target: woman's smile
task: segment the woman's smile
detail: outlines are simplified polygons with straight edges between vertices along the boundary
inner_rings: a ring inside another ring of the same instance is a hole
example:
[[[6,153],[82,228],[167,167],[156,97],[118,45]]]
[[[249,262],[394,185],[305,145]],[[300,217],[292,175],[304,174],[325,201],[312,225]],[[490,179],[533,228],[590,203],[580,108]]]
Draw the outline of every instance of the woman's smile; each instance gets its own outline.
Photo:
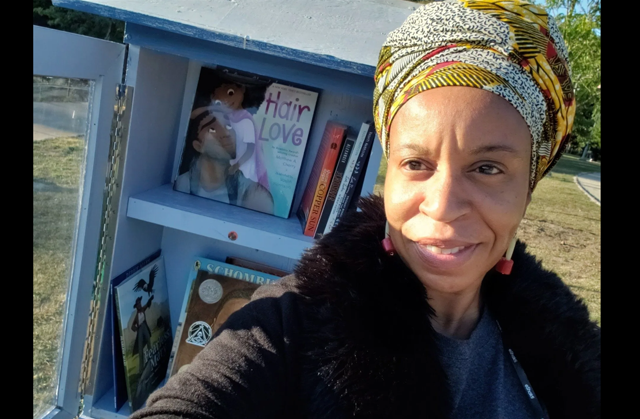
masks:
[[[473,254],[477,247],[476,243],[463,246],[440,246],[425,244],[421,244],[418,242],[414,242],[414,250],[422,261],[430,268],[435,270],[442,271],[457,269],[463,266],[472,259]]]

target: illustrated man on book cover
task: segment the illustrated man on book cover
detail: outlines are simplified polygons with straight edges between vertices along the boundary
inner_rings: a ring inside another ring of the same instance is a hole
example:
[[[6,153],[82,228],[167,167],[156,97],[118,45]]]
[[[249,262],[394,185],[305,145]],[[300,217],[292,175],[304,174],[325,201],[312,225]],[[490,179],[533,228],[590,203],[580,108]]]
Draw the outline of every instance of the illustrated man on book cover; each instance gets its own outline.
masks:
[[[142,296],[136,298],[134,305],[136,312],[131,328],[132,331],[136,333],[136,337],[135,344],[133,348],[133,355],[138,354],[140,377],[136,391],[136,397],[146,393],[146,388],[152,371],[150,363],[144,355],[145,349],[150,343],[151,339],[151,331],[146,319],[146,312],[151,306],[154,296],[151,295],[145,305],[142,304]]]
[[[272,214],[274,205],[263,160],[261,147],[256,147],[257,131],[252,115],[248,110],[259,107],[269,84],[253,85],[239,76],[203,68],[192,113],[178,179],[176,180],[175,189],[207,198]]]

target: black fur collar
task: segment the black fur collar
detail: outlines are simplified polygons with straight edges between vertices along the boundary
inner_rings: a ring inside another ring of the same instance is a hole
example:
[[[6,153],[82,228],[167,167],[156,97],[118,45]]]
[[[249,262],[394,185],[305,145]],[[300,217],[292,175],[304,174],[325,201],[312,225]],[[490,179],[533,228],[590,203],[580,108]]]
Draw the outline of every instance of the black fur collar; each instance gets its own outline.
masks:
[[[383,239],[385,217],[382,197],[371,196],[360,200],[360,211],[348,214],[304,256],[295,271],[300,294],[313,297],[308,330],[317,331],[305,337],[310,361],[307,373],[321,378],[315,387],[307,390],[317,406],[315,417],[389,418],[394,417],[445,417],[449,398],[445,376],[440,365],[434,339],[435,333],[428,320],[433,311],[427,302],[425,289],[399,258],[386,255],[379,242]],[[548,408],[551,417],[578,418],[600,417],[600,329],[590,321],[586,306],[578,300],[554,273],[544,270],[519,242],[513,255],[514,269],[509,277],[489,272],[483,283],[483,292],[488,307],[501,324],[504,334],[526,371],[535,391]]]

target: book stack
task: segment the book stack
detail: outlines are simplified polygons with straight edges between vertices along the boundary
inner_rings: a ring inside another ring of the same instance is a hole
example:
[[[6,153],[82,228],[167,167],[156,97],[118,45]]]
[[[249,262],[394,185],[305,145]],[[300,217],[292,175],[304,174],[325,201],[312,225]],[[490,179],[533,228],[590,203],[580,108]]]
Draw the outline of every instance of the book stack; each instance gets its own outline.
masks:
[[[345,213],[356,206],[358,200],[353,197],[359,195],[362,185],[370,152],[375,136],[375,129],[372,122],[363,122],[356,136],[347,133],[348,127],[329,120],[326,126],[325,130],[297,215],[301,222],[304,234],[311,237],[320,238],[334,227]]]
[[[164,259],[159,249],[112,280],[110,288],[110,321],[112,329],[114,404],[118,411],[128,399],[130,413],[142,408],[150,393],[163,385],[169,377],[186,368],[232,314],[247,304],[258,287],[278,280],[290,272],[244,258],[229,256],[223,261],[201,257],[197,257],[192,260],[176,328],[172,337],[168,292]]]

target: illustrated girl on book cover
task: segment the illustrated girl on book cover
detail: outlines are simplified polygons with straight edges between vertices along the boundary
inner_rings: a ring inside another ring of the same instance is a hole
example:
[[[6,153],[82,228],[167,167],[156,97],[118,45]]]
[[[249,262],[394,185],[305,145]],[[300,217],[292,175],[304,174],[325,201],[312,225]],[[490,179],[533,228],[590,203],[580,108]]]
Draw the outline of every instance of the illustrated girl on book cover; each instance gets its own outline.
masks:
[[[257,109],[264,100],[266,90],[270,83],[257,82],[249,78],[218,70],[202,68],[178,177],[174,189],[181,191],[267,213],[273,214],[273,197],[270,191],[267,173],[263,161],[262,148],[257,146],[257,130],[250,109]]]

